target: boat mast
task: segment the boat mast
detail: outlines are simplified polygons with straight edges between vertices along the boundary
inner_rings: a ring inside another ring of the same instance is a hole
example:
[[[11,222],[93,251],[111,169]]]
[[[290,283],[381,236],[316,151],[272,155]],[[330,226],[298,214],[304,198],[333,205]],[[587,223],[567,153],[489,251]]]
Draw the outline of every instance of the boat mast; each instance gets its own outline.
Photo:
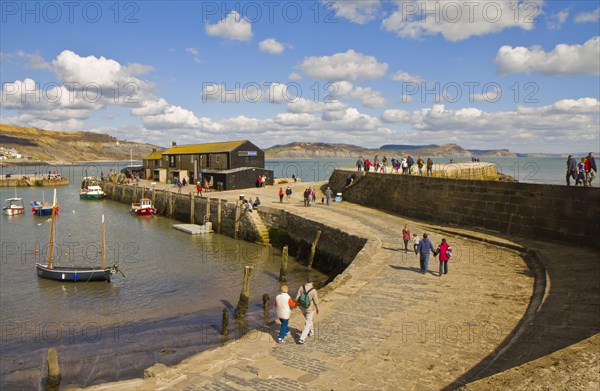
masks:
[[[105,232],[104,219],[104,215],[102,215],[102,234],[101,253],[101,266],[103,270],[105,267]]]
[[[54,232],[54,228],[55,224],[54,221],[55,217],[56,195],[56,189],[54,189],[54,197],[52,207],[51,221],[50,238],[49,244],[48,261],[48,268],[52,270],[52,260],[53,250]]]

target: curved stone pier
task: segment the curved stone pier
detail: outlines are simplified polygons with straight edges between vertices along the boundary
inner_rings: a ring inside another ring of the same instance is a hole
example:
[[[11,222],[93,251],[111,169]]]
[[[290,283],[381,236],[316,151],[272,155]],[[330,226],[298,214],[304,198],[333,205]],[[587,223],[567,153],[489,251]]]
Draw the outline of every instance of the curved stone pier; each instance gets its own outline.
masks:
[[[276,344],[273,337],[278,326],[268,325],[220,348],[198,354],[173,367],[157,365],[145,371],[145,378],[93,386],[89,390],[248,390],[252,389],[313,390],[389,390],[406,389],[433,390],[456,387],[530,360],[597,332],[598,285],[594,285],[591,276],[582,284],[575,279],[580,274],[564,273],[565,268],[598,275],[598,266],[591,261],[568,265],[562,257],[596,259],[598,254],[590,250],[575,249],[560,245],[512,240],[499,235],[432,225],[345,202],[328,206],[318,203],[309,208],[302,206],[301,192],[310,183],[294,184],[293,202],[280,204],[276,195],[277,187],[244,190],[247,197],[259,195],[266,208],[284,209],[289,213],[344,231],[358,238],[366,238],[366,243],[350,266],[329,285],[320,291],[323,296],[322,310],[317,319],[317,334],[303,345],[295,344],[291,336],[285,345]],[[418,274],[418,260],[413,252],[404,253],[400,232],[406,223],[413,232],[428,232],[436,245],[444,236],[455,248],[449,274],[439,277],[437,259],[431,258],[428,275]],[[303,323],[302,315],[295,311],[290,322],[295,339]],[[534,277],[535,270],[549,279],[541,287]],[[235,200],[238,192],[218,193],[220,198]],[[523,256],[528,251],[527,261],[538,269],[530,270]],[[583,315],[593,308],[597,311],[588,316]],[[554,332],[558,322],[565,327]],[[564,338],[565,332],[571,332],[571,337]]]

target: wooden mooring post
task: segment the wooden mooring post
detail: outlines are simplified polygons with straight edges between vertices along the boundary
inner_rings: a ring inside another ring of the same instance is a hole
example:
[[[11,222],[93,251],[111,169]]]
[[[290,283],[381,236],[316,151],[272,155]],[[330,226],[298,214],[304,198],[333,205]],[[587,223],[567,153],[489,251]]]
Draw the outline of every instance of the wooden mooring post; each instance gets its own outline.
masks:
[[[222,325],[221,323],[222,328],[221,333],[223,336],[227,336],[228,334],[229,310],[228,309],[228,308],[223,308],[222,315]]]
[[[287,281],[287,277],[288,257],[288,247],[289,246],[285,245],[282,250],[281,264],[280,271],[279,282],[285,282]]]
[[[191,190],[189,194],[190,206],[190,224],[194,224],[194,206],[195,208],[194,201],[193,193]]]
[[[252,272],[253,268],[252,266],[245,266],[243,280],[243,284],[239,299],[237,306],[235,310],[234,318],[239,320],[244,318],[248,308],[249,300],[249,285]]]
[[[47,359],[48,373],[45,391],[58,391],[60,386],[61,376],[58,361],[58,354],[55,348],[53,347],[48,349],[47,355]]]
[[[217,233],[221,234],[221,223],[222,209],[222,205],[221,200],[219,200],[217,206]]]
[[[270,298],[268,294],[266,293],[262,295],[263,309],[263,317],[265,322],[268,322],[269,320],[270,304]]]
[[[240,204],[239,200],[237,201],[236,202],[235,213],[234,232],[234,239],[237,239],[238,237],[239,225],[239,221],[241,217],[240,214]]]
[[[317,244],[321,235],[322,231],[321,230],[317,230],[316,236],[312,244],[311,249],[310,256],[308,262],[308,268],[312,268],[312,263],[313,265],[314,258],[316,251]]]

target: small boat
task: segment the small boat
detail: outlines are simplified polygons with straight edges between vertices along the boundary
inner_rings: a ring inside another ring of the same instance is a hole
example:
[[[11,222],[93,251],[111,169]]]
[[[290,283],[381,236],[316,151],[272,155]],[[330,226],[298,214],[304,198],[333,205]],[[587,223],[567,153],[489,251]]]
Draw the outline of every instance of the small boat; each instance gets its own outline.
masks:
[[[16,192],[16,187],[15,189],[15,197],[13,198],[6,199],[3,209],[3,214],[10,216],[20,214],[24,214],[25,209],[22,198],[18,198]]]
[[[53,209],[57,214],[60,209],[60,205],[53,206],[45,202],[44,197],[44,193],[42,193],[43,200],[40,202],[35,200],[31,202],[31,206],[32,206],[31,210],[33,215],[40,216],[51,216]]]
[[[111,276],[117,272],[121,272],[118,268],[116,264],[110,267],[104,265],[105,261],[104,218],[104,214],[102,217],[102,232],[101,255],[101,265],[88,267],[84,266],[63,266],[53,265],[53,256],[55,221],[55,213],[52,213],[48,257],[47,265],[36,263],[36,268],[38,277],[53,280],[67,282],[79,282],[102,281],[110,282]],[[55,189],[53,205],[56,205],[56,191]]]
[[[157,209],[152,205],[152,201],[147,198],[141,198],[139,203],[132,203],[130,211],[137,215],[146,216],[153,215],[157,213]]]
[[[82,180],[82,184],[80,192],[80,199],[91,200],[100,200],[106,197],[106,193],[104,192],[102,188],[99,184],[100,182],[97,178],[93,177],[84,177]]]

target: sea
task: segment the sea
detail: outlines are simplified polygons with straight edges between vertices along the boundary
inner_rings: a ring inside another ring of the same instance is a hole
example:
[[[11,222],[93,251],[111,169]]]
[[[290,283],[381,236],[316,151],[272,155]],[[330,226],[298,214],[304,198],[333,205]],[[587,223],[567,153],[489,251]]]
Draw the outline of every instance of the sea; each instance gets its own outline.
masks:
[[[224,307],[232,314],[240,295],[244,265],[253,266],[250,309],[245,323],[231,323],[228,339],[241,337],[247,329],[264,327],[273,317],[265,319],[261,306],[263,294],[276,295],[279,284],[280,250],[237,240],[218,234],[192,236],[172,229],[175,221],[164,217],[138,217],[130,214],[128,205],[109,200],[95,201],[80,200],[78,195],[82,176],[96,176],[126,167],[129,161],[72,165],[32,165],[0,168],[0,175],[58,174],[69,179],[71,184],[56,189],[60,211],[56,219],[55,261],[62,265],[98,265],[100,261],[101,221],[104,215],[106,238],[106,259],[108,264],[118,264],[124,275],[113,276],[112,283],[63,283],[41,279],[36,276],[35,263],[45,263],[47,259],[50,225],[49,217],[34,217],[30,212],[17,216],[1,216],[0,293],[1,344],[0,349],[0,389],[41,389],[47,348],[57,347],[64,385],[83,386],[143,376],[143,370],[157,362],[172,365],[193,354],[222,345],[227,340],[220,335],[222,314]],[[497,158],[484,160],[496,163],[498,171],[523,182],[564,185],[565,158]],[[326,181],[335,168],[354,167],[356,158],[324,159],[272,159],[266,161],[266,167],[273,170],[275,178],[297,176],[304,181]],[[27,207],[34,200],[53,201],[53,188],[28,187],[24,188],[0,188],[0,201],[15,196],[22,197]],[[321,279],[327,278],[292,259],[289,266],[288,283],[293,289],[310,273]],[[448,163],[449,159],[434,159],[434,163]]]

